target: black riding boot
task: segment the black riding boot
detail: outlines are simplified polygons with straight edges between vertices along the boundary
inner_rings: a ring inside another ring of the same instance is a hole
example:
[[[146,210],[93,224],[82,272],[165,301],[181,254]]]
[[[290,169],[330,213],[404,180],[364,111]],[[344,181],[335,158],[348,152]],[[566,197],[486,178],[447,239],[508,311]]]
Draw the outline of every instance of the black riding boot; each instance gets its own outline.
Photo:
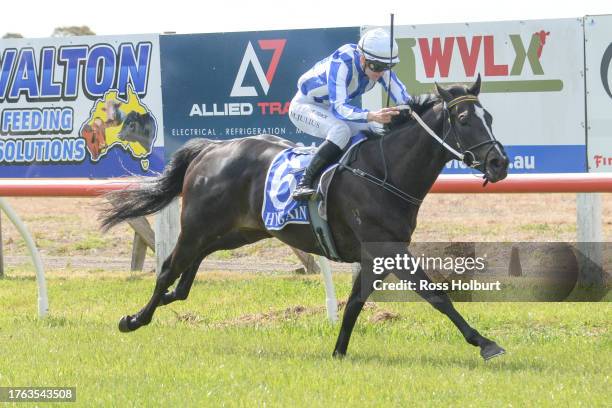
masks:
[[[316,192],[313,188],[313,183],[320,171],[339,157],[342,153],[342,149],[332,142],[325,140],[320,146],[305,171],[304,175],[294,191],[292,195],[294,200],[304,200],[308,199]]]

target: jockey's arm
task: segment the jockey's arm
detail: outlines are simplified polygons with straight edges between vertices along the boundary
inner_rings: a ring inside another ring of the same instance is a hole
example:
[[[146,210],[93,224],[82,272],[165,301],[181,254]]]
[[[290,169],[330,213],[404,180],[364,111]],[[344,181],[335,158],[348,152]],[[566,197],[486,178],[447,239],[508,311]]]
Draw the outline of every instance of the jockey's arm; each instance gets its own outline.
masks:
[[[361,122],[366,122],[368,119],[368,111],[352,105],[348,103],[348,94],[347,90],[349,69],[344,61],[331,61],[328,81],[329,101],[334,115],[338,118],[346,121]]]
[[[391,69],[383,74],[378,81],[383,87],[386,92],[390,92],[391,97],[396,104],[411,104],[412,99],[405,86],[399,79],[395,73]],[[392,84],[389,88],[389,81]]]
[[[331,66],[328,83],[330,102],[332,111],[337,118],[348,121],[361,122],[369,122],[373,121],[383,124],[389,123],[392,117],[400,113],[396,107],[384,108],[378,111],[370,111],[366,109],[362,109],[349,104],[347,100],[347,82],[348,68],[344,62],[340,61],[332,61]]]

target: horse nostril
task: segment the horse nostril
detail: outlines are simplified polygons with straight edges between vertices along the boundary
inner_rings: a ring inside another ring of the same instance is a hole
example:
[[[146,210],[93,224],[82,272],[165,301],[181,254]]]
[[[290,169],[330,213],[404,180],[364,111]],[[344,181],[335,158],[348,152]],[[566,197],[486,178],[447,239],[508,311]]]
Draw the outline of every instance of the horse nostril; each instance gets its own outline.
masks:
[[[498,158],[494,158],[489,161],[489,166],[496,169],[500,167],[500,160]]]
[[[506,168],[508,165],[508,159],[505,157],[493,157],[495,158],[491,158],[488,162],[488,165],[491,169],[496,170],[500,170]]]

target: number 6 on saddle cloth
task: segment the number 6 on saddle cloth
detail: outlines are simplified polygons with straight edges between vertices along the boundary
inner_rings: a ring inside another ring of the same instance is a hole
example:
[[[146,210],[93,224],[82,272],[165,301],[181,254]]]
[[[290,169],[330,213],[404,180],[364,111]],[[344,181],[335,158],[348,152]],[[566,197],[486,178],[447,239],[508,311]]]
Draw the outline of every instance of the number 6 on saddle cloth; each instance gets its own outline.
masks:
[[[325,168],[320,177],[317,190],[318,194],[312,199],[308,201],[297,201],[292,198],[292,194],[313,156],[316,151],[315,147],[293,147],[282,151],[274,158],[267,172],[262,210],[262,219],[267,230],[281,230],[288,224],[311,224],[315,235],[322,250],[329,259],[339,261],[340,257],[337,253],[327,222],[326,198],[328,189],[336,169],[340,166],[337,162]],[[363,134],[358,132],[351,140],[347,149],[338,162],[343,163],[350,155],[354,148],[368,138]]]

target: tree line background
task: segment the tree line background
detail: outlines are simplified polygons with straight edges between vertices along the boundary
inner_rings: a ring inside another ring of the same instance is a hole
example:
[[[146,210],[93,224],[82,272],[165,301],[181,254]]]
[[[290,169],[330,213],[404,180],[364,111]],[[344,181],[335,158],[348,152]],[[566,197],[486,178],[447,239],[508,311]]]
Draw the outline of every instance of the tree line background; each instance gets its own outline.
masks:
[[[56,27],[50,37],[67,37],[76,36],[97,35],[87,26],[67,26],[65,27]],[[19,38],[24,38],[23,34],[17,33],[10,33],[10,32],[3,35],[2,39]]]

